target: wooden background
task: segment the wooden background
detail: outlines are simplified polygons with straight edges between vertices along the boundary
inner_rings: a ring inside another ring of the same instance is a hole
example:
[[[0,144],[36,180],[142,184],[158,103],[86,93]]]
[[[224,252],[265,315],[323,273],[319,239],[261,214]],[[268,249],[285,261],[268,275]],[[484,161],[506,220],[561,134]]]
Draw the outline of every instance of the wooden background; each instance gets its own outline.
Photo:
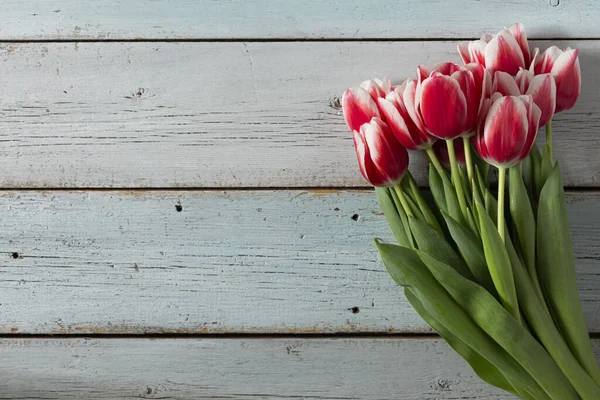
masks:
[[[0,398],[239,399],[512,399],[484,384],[415,314],[382,267],[371,239],[391,237],[375,198],[358,173],[351,138],[341,116],[339,97],[344,89],[372,76],[388,75],[396,82],[414,74],[416,64],[457,60],[456,41],[495,31],[519,19],[542,49],[554,43],[580,48],[584,85],[578,106],[555,119],[556,153],[563,166],[583,304],[592,335],[600,335],[600,172],[600,68],[600,4],[593,0],[429,0],[353,0],[341,1],[293,0],[18,1],[0,1],[0,225]],[[413,157],[412,170],[423,183],[423,159]]]

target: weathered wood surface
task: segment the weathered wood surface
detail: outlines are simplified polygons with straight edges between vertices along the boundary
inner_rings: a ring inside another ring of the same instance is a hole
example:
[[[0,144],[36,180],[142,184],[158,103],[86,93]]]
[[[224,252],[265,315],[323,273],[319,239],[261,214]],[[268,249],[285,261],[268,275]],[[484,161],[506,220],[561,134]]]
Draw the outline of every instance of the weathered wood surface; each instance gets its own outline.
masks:
[[[92,3],[70,0],[30,1],[5,0],[0,7],[0,40],[21,40],[168,39],[288,38],[293,39],[315,38],[340,39],[369,38],[458,38],[479,36],[483,32],[494,32],[517,19],[525,24],[534,38],[600,38],[600,29],[597,23],[600,7],[596,1],[548,0],[491,0],[475,1],[453,0],[430,0],[425,4],[419,0],[376,0],[367,2],[359,0],[346,0],[342,2],[313,0],[232,0],[222,1],[200,0],[159,0],[138,2],[109,0],[97,0]]]
[[[0,193],[0,301],[0,333],[210,333],[234,332],[257,333],[414,332],[428,331],[427,327],[405,301],[402,292],[384,270],[372,241],[373,236],[391,239],[385,219],[381,214],[374,193],[366,191],[335,192],[271,191],[158,191],[120,192],[112,191],[66,192],[10,191]],[[600,193],[578,193],[568,196],[582,300],[590,330],[600,332],[600,229]]]
[[[131,399],[297,399],[431,400],[462,399],[509,400],[515,398],[482,382],[470,369],[467,364],[442,341],[435,339],[385,339],[381,338],[325,339],[289,339],[45,339],[0,339],[3,374],[0,384],[0,399],[104,399],[108,398]],[[599,343],[594,341],[596,354],[600,353]]]
[[[396,82],[413,74],[418,63],[457,59],[454,42],[407,42],[322,43],[291,42],[283,43],[15,43],[0,45],[0,171],[0,187],[24,188],[57,187],[257,187],[366,186],[357,168],[351,137],[343,121],[340,110],[332,107],[345,88],[373,75],[389,74]],[[581,59],[585,83],[579,104],[572,110],[559,116],[555,123],[556,153],[562,162],[565,183],[570,186],[596,186],[600,184],[600,116],[597,111],[600,69],[596,68],[600,52],[600,41],[570,41],[559,44],[582,48]],[[414,156],[414,173],[424,183],[423,160]]]

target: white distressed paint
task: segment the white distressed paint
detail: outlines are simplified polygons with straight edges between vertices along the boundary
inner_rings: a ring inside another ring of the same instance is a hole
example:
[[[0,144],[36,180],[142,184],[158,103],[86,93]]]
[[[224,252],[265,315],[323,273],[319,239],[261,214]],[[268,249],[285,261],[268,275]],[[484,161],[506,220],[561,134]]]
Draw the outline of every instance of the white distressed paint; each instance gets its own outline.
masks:
[[[373,75],[389,74],[396,83],[413,74],[418,63],[458,59],[453,42],[411,42],[321,43],[278,43],[11,43],[0,46],[0,187],[26,188],[55,187],[227,187],[366,186],[357,168],[351,137],[338,110],[329,105],[345,88]],[[600,41],[573,41],[560,44],[580,48],[584,80],[583,92],[579,104],[572,110],[559,116],[555,123],[555,151],[562,163],[565,183],[570,186],[597,186],[600,182],[600,135],[600,121],[597,110],[600,70],[596,67],[600,52]],[[413,171],[424,182],[423,160],[415,156]]]
[[[480,36],[482,32],[497,32],[501,28],[517,20],[525,23],[533,38],[600,38],[600,31],[597,23],[600,7],[595,0],[528,0],[430,0],[425,4],[420,0],[346,0],[342,2],[313,0],[157,0],[140,2],[111,0],[97,0],[92,3],[72,0],[36,1],[4,0],[0,8],[0,40],[15,39],[53,40],[58,39],[145,39],[285,38],[292,39],[315,38],[340,39],[375,38],[456,38]]]
[[[145,333],[149,332],[210,333],[232,332],[249,333],[419,332],[429,330],[404,299],[402,292],[384,270],[372,241],[375,236],[387,239],[391,237],[373,192],[232,191],[228,192],[163,191],[21,192],[0,192],[0,333]],[[595,193],[569,195],[569,211],[572,222],[582,300],[589,325],[593,331],[600,331],[599,253],[600,199]]]
[[[442,341],[435,339],[395,339],[379,338],[327,339],[249,339],[4,339],[0,340],[3,375],[0,385],[0,398],[15,399],[104,399],[108,398],[129,399],[151,398],[172,399],[275,399],[432,400],[466,399],[511,400],[516,398],[484,383],[471,371],[469,366]]]

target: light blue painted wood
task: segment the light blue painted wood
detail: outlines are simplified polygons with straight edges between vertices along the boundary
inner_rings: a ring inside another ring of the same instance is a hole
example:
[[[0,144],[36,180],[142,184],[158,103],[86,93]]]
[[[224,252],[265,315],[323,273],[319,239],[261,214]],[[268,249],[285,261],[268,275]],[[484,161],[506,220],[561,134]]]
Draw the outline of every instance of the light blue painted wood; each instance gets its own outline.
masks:
[[[373,192],[231,191],[150,191],[122,192],[114,191],[64,192],[0,192],[0,333],[221,333],[226,332],[265,333],[420,332],[429,330],[404,299],[402,291],[390,278],[381,264],[372,237],[392,239]],[[582,300],[588,324],[593,331],[600,332],[600,277],[598,273],[600,249],[600,196],[596,192],[569,195],[569,206]]]
[[[4,0],[0,6],[0,40],[111,39],[151,39],[280,38],[299,39],[308,38],[345,39],[368,38],[456,38],[480,36],[484,32],[497,32],[503,27],[518,20],[526,25],[532,37],[543,38],[600,38],[600,29],[597,23],[600,12],[600,4],[593,0],[481,0],[432,0],[425,2],[418,0],[353,0],[337,1],[305,0],[169,0],[135,1],[98,0],[91,3],[73,0],[55,0],[51,2],[40,0]]]
[[[0,386],[1,397],[13,399],[141,399],[232,399],[251,400],[260,399],[279,400],[300,399],[329,400],[334,399],[375,400],[439,400],[462,399],[511,400],[515,398],[490,386],[475,376],[466,363],[441,340],[368,338],[338,339],[139,339],[0,339],[0,352],[4,371]],[[596,351],[600,350],[595,342]]]
[[[459,60],[455,42],[415,42],[321,43],[278,43],[11,43],[0,46],[0,187],[28,188],[53,187],[249,187],[366,186],[358,170],[351,136],[336,105],[343,91],[369,77],[388,75],[397,83],[415,74],[417,64]],[[600,41],[566,41],[558,45],[580,48],[584,82],[582,96],[575,108],[558,116],[554,124],[555,152],[562,164],[565,183],[569,186],[600,186],[600,117],[598,110]],[[423,158],[413,153],[411,169],[422,184],[426,182]],[[535,43],[547,48],[551,41]]]

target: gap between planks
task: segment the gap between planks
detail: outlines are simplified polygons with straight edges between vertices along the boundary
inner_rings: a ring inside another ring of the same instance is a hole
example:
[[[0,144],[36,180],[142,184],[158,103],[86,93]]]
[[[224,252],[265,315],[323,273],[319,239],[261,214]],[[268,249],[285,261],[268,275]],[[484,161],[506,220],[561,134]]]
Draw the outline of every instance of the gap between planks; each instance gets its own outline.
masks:
[[[20,44],[35,44],[40,43],[44,44],[59,43],[281,43],[304,42],[328,42],[332,43],[339,42],[442,42],[452,41],[455,42],[476,40],[480,37],[463,37],[459,38],[451,37],[421,38],[388,38],[384,37],[374,38],[338,38],[334,39],[330,38],[241,38],[207,38],[157,39],[140,38],[136,39],[88,39],[84,38],[78,39],[36,39],[32,40],[26,39],[6,39],[0,40],[0,44],[6,43],[11,44],[15,43]],[[528,41],[595,41],[600,40],[600,37],[559,37],[550,39],[543,37],[534,37],[528,37]]]

